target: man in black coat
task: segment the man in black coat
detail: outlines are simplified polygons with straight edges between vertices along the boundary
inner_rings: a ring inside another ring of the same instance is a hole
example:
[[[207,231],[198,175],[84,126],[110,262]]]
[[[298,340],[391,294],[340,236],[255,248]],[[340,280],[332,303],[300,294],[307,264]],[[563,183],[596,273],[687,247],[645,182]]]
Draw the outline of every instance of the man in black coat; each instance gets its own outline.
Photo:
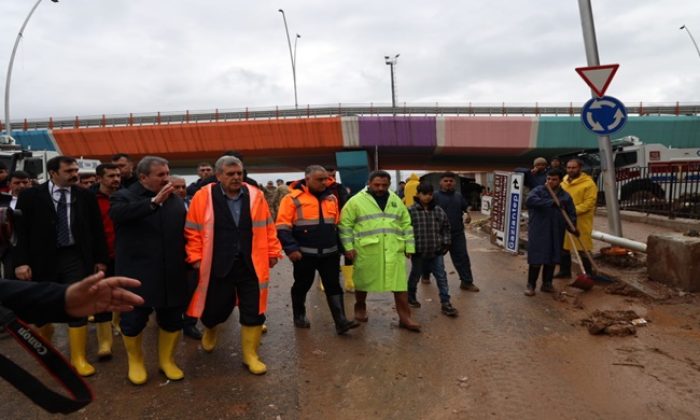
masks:
[[[459,176],[452,172],[446,172],[441,176],[440,183],[440,190],[434,194],[436,204],[444,210],[448,217],[451,229],[451,246],[449,250],[451,259],[460,279],[460,289],[478,293],[479,289],[474,282],[464,229],[464,219],[466,213],[466,222],[471,221],[468,211],[468,205],[464,197],[457,189],[459,186]]]
[[[142,342],[142,332],[146,325],[150,314],[155,310],[157,322],[160,328],[158,345],[160,368],[170,380],[181,380],[185,375],[174,363],[173,355],[183,327],[183,314],[187,298],[184,227],[186,212],[183,200],[175,194],[170,180],[168,161],[160,157],[146,156],[137,165],[138,182],[111,195],[110,216],[115,226],[115,275],[137,278],[142,282],[142,286],[132,290],[145,299],[145,305],[121,316],[120,326],[128,357],[129,369],[128,378],[134,385],[146,383],[147,375],[143,361]]]
[[[50,180],[38,186],[20,192],[16,208],[22,212],[16,223],[17,243],[14,254],[15,274],[19,280],[52,281],[67,284],[74,283],[95,272],[106,270],[107,248],[100,212],[94,195],[76,185],[78,178],[78,165],[74,157],[58,156],[47,161],[47,170],[50,176]],[[96,371],[86,360],[87,318],[69,322],[69,341],[72,364],[83,377],[91,375]],[[50,339],[52,325],[39,326],[45,338]]]
[[[9,177],[9,181],[10,193],[0,193],[0,209],[5,209],[0,211],[0,252],[2,255],[2,278],[9,279],[15,279],[13,256],[13,250],[16,244],[16,238],[13,234],[14,218],[14,210],[16,206],[19,194],[24,190],[32,186],[29,174],[20,170],[12,173]]]

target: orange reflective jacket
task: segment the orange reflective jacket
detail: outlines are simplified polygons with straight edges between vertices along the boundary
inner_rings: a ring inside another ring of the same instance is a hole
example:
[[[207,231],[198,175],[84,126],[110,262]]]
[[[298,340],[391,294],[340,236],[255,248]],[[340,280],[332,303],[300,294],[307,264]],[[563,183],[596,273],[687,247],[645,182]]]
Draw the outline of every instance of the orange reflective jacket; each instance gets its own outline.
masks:
[[[187,261],[190,265],[200,261],[198,284],[187,311],[187,315],[194,317],[200,317],[204,309],[210,277],[213,254],[214,234],[214,212],[211,189],[219,183],[212,183],[201,188],[194,196],[190,204],[185,226]],[[252,259],[260,290],[259,310],[262,315],[266,310],[268,292],[269,268],[269,258],[281,258],[281,247],[267,202],[260,190],[243,183],[248,190],[250,197],[250,210],[252,222]]]
[[[289,194],[285,196],[279,206],[276,223],[279,238],[287,255],[298,250],[303,254],[320,256],[333,254],[339,252],[338,245],[337,227],[340,217],[340,213],[337,199],[332,190],[328,189],[317,195],[310,192],[304,181],[293,183]]]

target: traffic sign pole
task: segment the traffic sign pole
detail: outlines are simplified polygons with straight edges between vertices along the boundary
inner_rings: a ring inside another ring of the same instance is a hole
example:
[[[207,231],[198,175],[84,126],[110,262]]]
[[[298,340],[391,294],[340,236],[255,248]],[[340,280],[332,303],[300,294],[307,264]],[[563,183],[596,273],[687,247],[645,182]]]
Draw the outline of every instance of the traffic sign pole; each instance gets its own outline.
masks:
[[[598,136],[598,141],[605,197],[609,230],[615,236],[622,237],[622,229],[621,225],[619,203],[617,197],[617,192],[615,182],[615,171],[612,148],[609,135]],[[600,64],[594,23],[591,4],[590,0],[578,0],[586,54],[588,66],[599,66]],[[593,91],[592,97],[597,97]]]

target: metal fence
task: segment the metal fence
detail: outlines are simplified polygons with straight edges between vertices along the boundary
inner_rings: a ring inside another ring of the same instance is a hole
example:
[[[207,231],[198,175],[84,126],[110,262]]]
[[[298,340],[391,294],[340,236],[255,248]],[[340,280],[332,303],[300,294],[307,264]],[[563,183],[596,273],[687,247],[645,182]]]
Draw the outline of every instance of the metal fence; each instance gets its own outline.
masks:
[[[682,163],[659,164],[647,167],[620,168],[616,170],[616,184],[621,209],[656,214],[665,215],[671,218],[687,218],[700,219],[700,162],[686,162]]]

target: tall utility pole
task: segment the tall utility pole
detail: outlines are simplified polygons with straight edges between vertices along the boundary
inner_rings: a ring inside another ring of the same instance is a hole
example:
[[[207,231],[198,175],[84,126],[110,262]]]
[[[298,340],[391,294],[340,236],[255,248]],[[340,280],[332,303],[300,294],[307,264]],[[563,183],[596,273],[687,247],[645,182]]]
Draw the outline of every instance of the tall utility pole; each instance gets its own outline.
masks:
[[[297,85],[296,74],[296,59],[297,41],[301,36],[298,34],[296,34],[293,50],[285,13],[283,9],[277,9],[282,15],[284,23],[286,35],[288,43],[289,50],[292,69],[294,92],[294,96],[295,108],[298,108]]]
[[[14,60],[21,39],[22,39],[24,31],[31,17],[41,2],[43,0],[37,0],[24,21],[19,31],[13,47],[8,67],[6,78],[4,103],[5,109],[5,117],[6,135],[7,137],[5,141],[10,142],[12,138],[12,132],[10,118],[10,94],[11,78]],[[58,0],[51,0],[57,4]]]
[[[684,25],[679,28],[681,30],[685,29],[687,32],[698,54],[699,57],[700,55],[700,48],[699,48],[697,43],[691,32],[687,26],[688,25]]]
[[[609,135],[598,136],[598,144],[599,148],[602,174],[607,213],[608,225],[610,231],[614,236],[622,237],[622,230],[620,218],[620,211],[617,197],[616,182],[616,178],[612,148]],[[595,29],[590,0],[578,0],[586,54],[588,67],[600,65]],[[593,92],[592,97],[598,97]]]
[[[392,103],[392,108],[396,108],[396,101],[395,80],[395,76],[394,67],[397,63],[397,60],[400,55],[401,54],[397,54],[393,57],[385,56],[385,64],[390,66],[391,87]]]

